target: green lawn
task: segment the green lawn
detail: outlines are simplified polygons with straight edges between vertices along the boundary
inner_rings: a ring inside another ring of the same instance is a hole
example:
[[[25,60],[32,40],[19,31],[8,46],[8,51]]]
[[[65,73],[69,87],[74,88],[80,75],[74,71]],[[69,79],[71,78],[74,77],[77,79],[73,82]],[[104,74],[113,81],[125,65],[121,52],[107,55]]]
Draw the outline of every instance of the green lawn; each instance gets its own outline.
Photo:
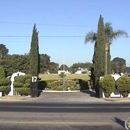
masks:
[[[61,79],[59,75],[57,74],[39,74],[39,77],[42,78],[40,79],[45,81],[50,80],[57,80]],[[67,74],[66,77],[66,79],[76,79],[89,80],[89,76],[86,74]]]

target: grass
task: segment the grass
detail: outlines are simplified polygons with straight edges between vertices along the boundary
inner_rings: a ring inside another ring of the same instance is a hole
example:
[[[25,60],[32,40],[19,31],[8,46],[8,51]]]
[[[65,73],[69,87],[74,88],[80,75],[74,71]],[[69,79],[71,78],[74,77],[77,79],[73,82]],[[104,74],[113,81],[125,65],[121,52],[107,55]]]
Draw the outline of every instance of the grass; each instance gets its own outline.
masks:
[[[39,74],[39,77],[42,78],[40,79],[44,81],[51,80],[58,80],[62,78],[58,75],[60,74]],[[67,74],[66,77],[66,79],[71,80],[72,79],[76,79],[89,80],[89,76],[86,74]]]

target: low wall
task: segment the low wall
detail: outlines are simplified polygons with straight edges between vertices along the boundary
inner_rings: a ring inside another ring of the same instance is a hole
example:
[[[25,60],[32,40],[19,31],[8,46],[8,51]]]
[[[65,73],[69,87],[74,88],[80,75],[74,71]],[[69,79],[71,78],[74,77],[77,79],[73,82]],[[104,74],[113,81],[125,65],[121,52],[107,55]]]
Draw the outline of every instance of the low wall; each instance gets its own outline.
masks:
[[[117,90],[116,93],[114,92],[111,93],[110,97],[113,98],[122,98],[123,97]],[[105,98],[104,92],[102,92],[102,98]],[[130,92],[128,96],[129,98],[130,96]]]

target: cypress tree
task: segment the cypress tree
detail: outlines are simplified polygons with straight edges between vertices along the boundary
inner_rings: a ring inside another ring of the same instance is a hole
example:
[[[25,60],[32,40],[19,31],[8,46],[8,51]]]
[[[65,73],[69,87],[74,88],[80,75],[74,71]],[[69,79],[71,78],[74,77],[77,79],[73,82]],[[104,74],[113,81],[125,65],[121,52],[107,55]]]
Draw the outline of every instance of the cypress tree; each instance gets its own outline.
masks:
[[[31,76],[38,76],[39,70],[39,53],[38,38],[38,33],[36,27],[36,23],[33,28],[32,37],[31,42],[30,57],[30,72]]]
[[[94,73],[95,79],[95,85],[94,83],[96,93],[99,95],[98,82],[100,78],[100,76],[104,76],[105,74],[105,33],[103,19],[101,15],[100,15],[98,23],[97,39],[95,43],[94,53],[93,60]]]

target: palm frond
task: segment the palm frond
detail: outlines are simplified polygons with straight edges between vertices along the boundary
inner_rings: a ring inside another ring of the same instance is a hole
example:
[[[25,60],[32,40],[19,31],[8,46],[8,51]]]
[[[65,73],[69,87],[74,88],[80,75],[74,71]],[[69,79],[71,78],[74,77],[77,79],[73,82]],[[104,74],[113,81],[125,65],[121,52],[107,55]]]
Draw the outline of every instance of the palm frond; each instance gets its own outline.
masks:
[[[92,30],[91,32],[88,32],[85,37],[85,43],[90,42],[94,42],[96,39],[96,32],[95,34]]]
[[[118,39],[116,38],[123,36],[128,37],[128,35],[125,31],[121,30],[113,30],[113,28],[111,24],[112,23],[107,22],[105,25],[105,32],[106,40],[111,43],[112,43],[113,38],[114,39]]]
[[[113,31],[113,33],[111,35],[112,38],[115,39],[121,36],[123,36],[128,37],[128,36],[127,32],[126,32],[122,30],[117,30]]]
[[[113,28],[111,23],[110,22],[106,22],[105,25],[105,29],[106,33],[108,29],[111,33],[113,30]]]
[[[105,34],[106,40],[107,42],[111,42],[111,38],[110,40],[111,35],[113,32],[113,28],[111,24],[112,23],[106,22],[105,25]]]

